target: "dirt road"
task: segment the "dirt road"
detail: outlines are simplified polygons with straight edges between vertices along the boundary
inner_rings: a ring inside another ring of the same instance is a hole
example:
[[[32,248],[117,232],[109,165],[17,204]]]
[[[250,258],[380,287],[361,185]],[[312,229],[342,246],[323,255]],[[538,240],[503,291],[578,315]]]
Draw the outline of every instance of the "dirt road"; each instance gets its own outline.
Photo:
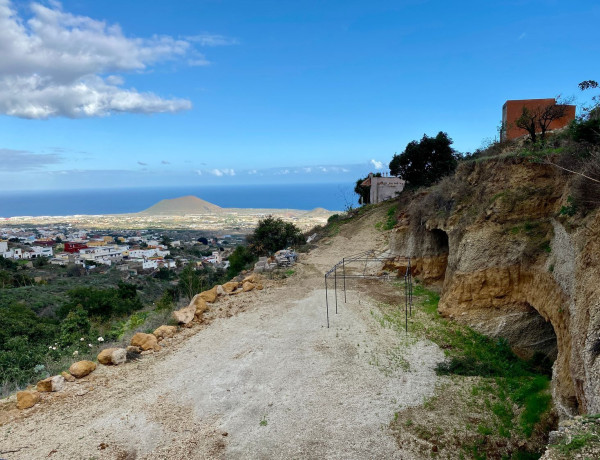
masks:
[[[190,337],[166,346],[163,351],[115,368],[101,366],[95,373],[30,410],[0,428],[0,457],[7,459],[197,459],[212,458],[243,459],[317,459],[414,458],[400,450],[387,428],[396,410],[421,403],[433,393],[436,380],[433,368],[444,356],[432,343],[418,342],[401,345],[402,335],[383,327],[376,319],[377,303],[361,290],[353,289],[327,329],[325,318],[323,271],[360,244],[385,251],[385,235],[374,228],[383,211],[376,211],[355,226],[324,242],[296,266],[296,273],[283,282],[273,283],[263,290],[232,297],[214,307],[238,312],[233,316],[216,319],[209,326],[186,332]],[[401,350],[403,366],[390,358]]]

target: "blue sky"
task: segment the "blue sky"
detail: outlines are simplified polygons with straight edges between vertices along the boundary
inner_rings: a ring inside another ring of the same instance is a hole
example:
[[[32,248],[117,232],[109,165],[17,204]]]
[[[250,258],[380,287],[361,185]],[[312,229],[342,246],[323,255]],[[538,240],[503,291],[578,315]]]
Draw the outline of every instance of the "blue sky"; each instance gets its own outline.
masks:
[[[599,78],[600,32],[600,4],[596,1],[521,0],[507,1],[238,1],[218,0],[152,1],[101,1],[25,2],[0,0],[0,190],[300,182],[352,182],[370,170],[384,169],[395,152],[401,152],[409,141],[446,130],[459,151],[471,151],[495,136],[504,100],[574,95],[580,104],[593,96],[578,91],[577,82]]]

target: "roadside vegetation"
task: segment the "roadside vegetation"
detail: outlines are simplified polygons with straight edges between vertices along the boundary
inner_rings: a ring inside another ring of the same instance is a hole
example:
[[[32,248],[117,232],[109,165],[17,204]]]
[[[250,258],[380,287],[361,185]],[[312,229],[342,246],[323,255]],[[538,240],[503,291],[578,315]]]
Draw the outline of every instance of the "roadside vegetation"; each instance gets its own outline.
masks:
[[[14,261],[0,257],[0,398],[17,389],[67,369],[74,360],[87,359],[94,360],[101,349],[126,343],[135,332],[151,333],[158,326],[171,323],[171,312],[188,304],[194,295],[235,278],[243,271],[252,267],[259,255],[271,253],[289,246],[303,244],[305,240],[299,229],[292,224],[270,217],[262,220],[249,239],[249,245],[238,245],[229,256],[230,267],[226,270],[200,262],[200,258],[222,248],[218,245],[210,248],[207,238],[200,237],[196,246],[171,248],[171,253],[188,261],[173,270],[164,268],[132,275],[115,267],[98,267],[90,271],[74,265],[66,267],[49,265],[46,259],[36,259],[34,264],[23,261]],[[162,244],[170,244],[173,239],[164,235]]]
[[[390,425],[400,445],[424,456],[471,459],[499,458],[514,459],[537,459],[543,452],[547,442],[547,434],[556,424],[550,392],[551,362],[538,355],[528,361],[518,358],[511,350],[507,342],[501,339],[491,339],[464,325],[443,318],[436,312],[440,295],[417,284],[414,291],[415,307],[408,326],[411,340],[428,339],[437,344],[446,353],[446,360],[438,365],[435,372],[442,377],[433,397],[425,401],[423,406],[398,411]],[[404,337],[405,324],[404,312],[395,307],[382,304],[380,321],[382,325],[396,329]]]

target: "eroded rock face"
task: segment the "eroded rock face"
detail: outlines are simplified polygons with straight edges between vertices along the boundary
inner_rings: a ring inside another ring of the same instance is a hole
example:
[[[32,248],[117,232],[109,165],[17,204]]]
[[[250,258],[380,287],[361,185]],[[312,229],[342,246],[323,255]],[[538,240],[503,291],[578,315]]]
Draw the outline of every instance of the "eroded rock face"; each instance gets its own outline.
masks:
[[[427,282],[444,282],[439,307],[440,313],[460,321],[489,336],[506,338],[517,354],[527,358],[538,351],[553,359],[553,393],[555,405],[561,415],[600,412],[600,360],[595,359],[600,352],[600,213],[593,214],[578,222],[569,222],[569,231],[555,217],[569,194],[567,179],[554,167],[515,160],[507,163],[491,161],[465,167],[461,179],[467,190],[459,199],[466,203],[454,206],[450,212],[415,216],[419,222],[412,222],[410,212],[403,214],[391,235],[390,249],[399,259],[383,269],[403,275],[407,265],[399,258],[410,257],[412,273]]]

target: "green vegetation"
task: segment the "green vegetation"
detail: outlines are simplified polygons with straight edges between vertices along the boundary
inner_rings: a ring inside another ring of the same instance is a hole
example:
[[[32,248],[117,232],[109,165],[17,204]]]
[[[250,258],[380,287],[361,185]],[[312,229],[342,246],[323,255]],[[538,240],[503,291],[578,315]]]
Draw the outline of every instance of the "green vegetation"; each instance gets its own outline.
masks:
[[[457,155],[455,150],[451,146],[453,142],[446,133],[440,131],[435,137],[429,137],[425,134],[420,141],[411,141],[400,155],[395,154],[392,159],[389,165],[390,173],[403,179],[407,182],[410,187],[429,186],[437,182],[443,177],[453,173],[457,164]]]
[[[395,205],[389,208],[386,214],[386,220],[383,222],[378,222],[376,225],[376,229],[385,231],[393,229],[397,222],[396,215],[398,207]]]
[[[305,244],[306,240],[300,229],[292,223],[283,221],[281,218],[274,218],[270,216],[259,222],[253,233],[247,237],[250,252],[256,256],[269,255],[279,250],[292,246]]]
[[[239,245],[228,258],[230,265],[227,274],[228,278],[232,278],[238,275],[241,271],[250,267],[257,259],[255,255],[245,246]]]
[[[414,423],[420,417],[416,409],[409,409],[399,412],[390,425],[398,431],[398,436],[405,436],[407,430],[414,436],[435,445],[462,450],[463,458],[539,458],[545,443],[545,435],[553,422],[550,385],[551,363],[537,356],[528,361],[519,358],[513,353],[505,340],[488,338],[466,326],[442,318],[437,311],[440,295],[416,283],[413,292],[416,305],[408,329],[419,337],[424,337],[436,343],[445,352],[446,360],[437,366],[436,372],[451,379],[436,391],[436,395],[425,402],[423,408],[431,419],[459,425],[451,432],[424,422]],[[392,327],[404,335],[404,312],[390,307],[382,309],[382,324]]]

